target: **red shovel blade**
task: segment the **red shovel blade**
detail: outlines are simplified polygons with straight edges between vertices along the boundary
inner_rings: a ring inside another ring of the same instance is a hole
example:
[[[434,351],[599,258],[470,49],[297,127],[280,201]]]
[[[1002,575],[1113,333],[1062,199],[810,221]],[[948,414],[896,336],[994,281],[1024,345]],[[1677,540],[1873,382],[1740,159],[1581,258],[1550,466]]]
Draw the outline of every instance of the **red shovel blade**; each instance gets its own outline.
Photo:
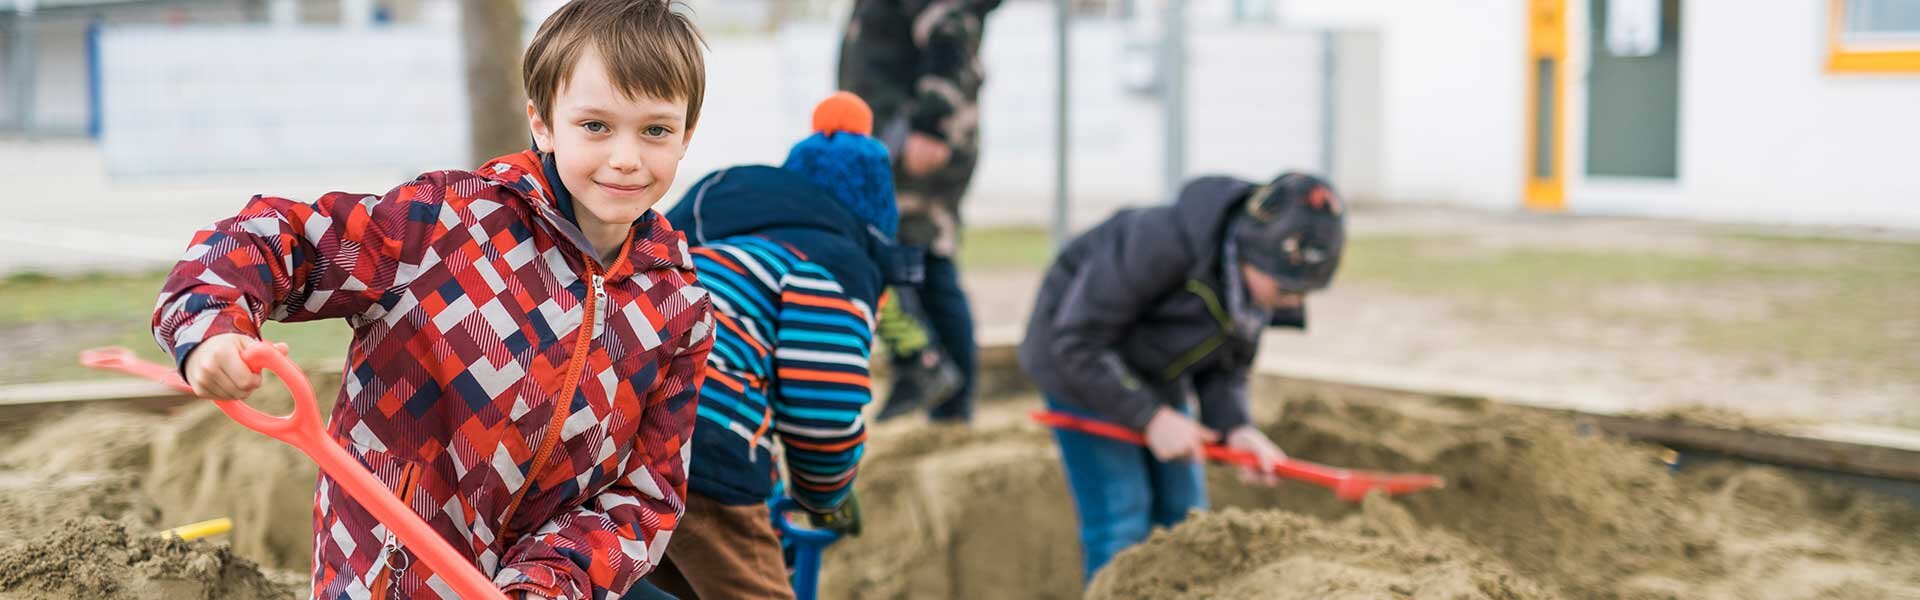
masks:
[[[1285,458],[1273,466],[1273,473],[1281,477],[1325,487],[1333,491],[1338,498],[1348,501],[1358,501],[1371,491],[1378,490],[1389,495],[1401,495],[1433,488],[1444,487],[1444,479],[1436,475],[1405,473],[1388,473],[1340,468],[1293,458]],[[1143,435],[1123,426],[1094,419],[1053,411],[1035,411],[1029,415],[1034,421],[1052,428],[1075,431],[1144,446],[1146,442]],[[1206,449],[1207,458],[1215,462],[1245,466],[1257,466],[1258,460],[1252,453],[1217,445],[1208,445]]]

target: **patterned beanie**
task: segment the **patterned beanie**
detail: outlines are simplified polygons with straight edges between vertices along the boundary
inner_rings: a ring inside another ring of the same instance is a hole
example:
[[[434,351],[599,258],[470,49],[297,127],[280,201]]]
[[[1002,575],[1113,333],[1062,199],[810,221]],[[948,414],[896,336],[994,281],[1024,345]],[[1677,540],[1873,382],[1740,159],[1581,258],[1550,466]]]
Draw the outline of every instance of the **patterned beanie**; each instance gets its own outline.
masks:
[[[841,91],[830,96],[815,107],[812,120],[813,134],[792,147],[783,168],[800,174],[829,193],[858,217],[891,238],[895,235],[898,224],[898,212],[894,192],[891,163],[885,145],[871,137],[872,113],[867,104],[852,93]]]
[[[1343,203],[1326,180],[1305,173],[1287,172],[1251,192],[1234,233],[1234,242],[1242,259],[1277,280],[1283,290],[1302,293],[1328,287],[1337,269],[1344,249],[1345,228]]]

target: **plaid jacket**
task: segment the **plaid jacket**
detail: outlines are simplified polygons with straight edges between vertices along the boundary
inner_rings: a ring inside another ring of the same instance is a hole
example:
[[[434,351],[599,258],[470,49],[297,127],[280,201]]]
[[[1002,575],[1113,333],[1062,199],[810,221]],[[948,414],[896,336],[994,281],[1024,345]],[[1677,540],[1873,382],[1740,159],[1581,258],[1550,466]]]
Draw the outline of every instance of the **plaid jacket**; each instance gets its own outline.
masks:
[[[331,416],[330,435],[503,588],[558,598],[613,598],[656,565],[683,510],[689,442],[713,328],[710,301],[695,279],[684,236],[650,211],[612,265],[601,265],[577,228],[557,211],[535,154],[528,152],[496,159],[475,172],[431,172],[382,196],[331,193],[311,204],[257,196],[237,216],[200,231],[164,286],[153,320],[156,339],[181,362],[201,340],[227,332],[257,337],[263,320],[345,319],[354,329],[342,391]],[[316,598],[451,598],[450,590],[323,474],[315,495],[313,593]]]

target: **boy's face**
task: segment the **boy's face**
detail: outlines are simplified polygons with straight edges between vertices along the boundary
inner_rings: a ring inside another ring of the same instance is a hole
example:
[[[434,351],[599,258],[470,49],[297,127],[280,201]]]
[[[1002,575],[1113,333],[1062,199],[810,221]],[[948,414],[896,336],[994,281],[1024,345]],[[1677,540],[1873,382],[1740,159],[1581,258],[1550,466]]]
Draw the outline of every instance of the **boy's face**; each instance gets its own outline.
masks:
[[[1268,310],[1280,310],[1300,307],[1305,296],[1298,292],[1285,291],[1281,287],[1278,280],[1248,263],[1241,262],[1242,278],[1254,303]]]
[[[527,107],[529,123],[541,151],[553,153],[561,183],[571,193],[582,229],[630,226],[658,202],[671,187],[693,131],[686,126],[687,103],[682,99],[627,98],[611,80],[602,58],[594,48],[584,49],[571,74],[554,98],[551,124],[544,121],[531,101]]]

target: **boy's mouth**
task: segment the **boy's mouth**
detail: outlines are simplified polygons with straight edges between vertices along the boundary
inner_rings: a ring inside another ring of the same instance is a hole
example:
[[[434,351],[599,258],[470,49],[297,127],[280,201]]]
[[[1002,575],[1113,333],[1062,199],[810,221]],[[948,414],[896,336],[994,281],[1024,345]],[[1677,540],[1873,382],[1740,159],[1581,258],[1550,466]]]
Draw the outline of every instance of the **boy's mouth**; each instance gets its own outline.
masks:
[[[594,183],[610,194],[619,196],[638,195],[646,191],[649,186],[645,185],[620,185],[597,181]]]

